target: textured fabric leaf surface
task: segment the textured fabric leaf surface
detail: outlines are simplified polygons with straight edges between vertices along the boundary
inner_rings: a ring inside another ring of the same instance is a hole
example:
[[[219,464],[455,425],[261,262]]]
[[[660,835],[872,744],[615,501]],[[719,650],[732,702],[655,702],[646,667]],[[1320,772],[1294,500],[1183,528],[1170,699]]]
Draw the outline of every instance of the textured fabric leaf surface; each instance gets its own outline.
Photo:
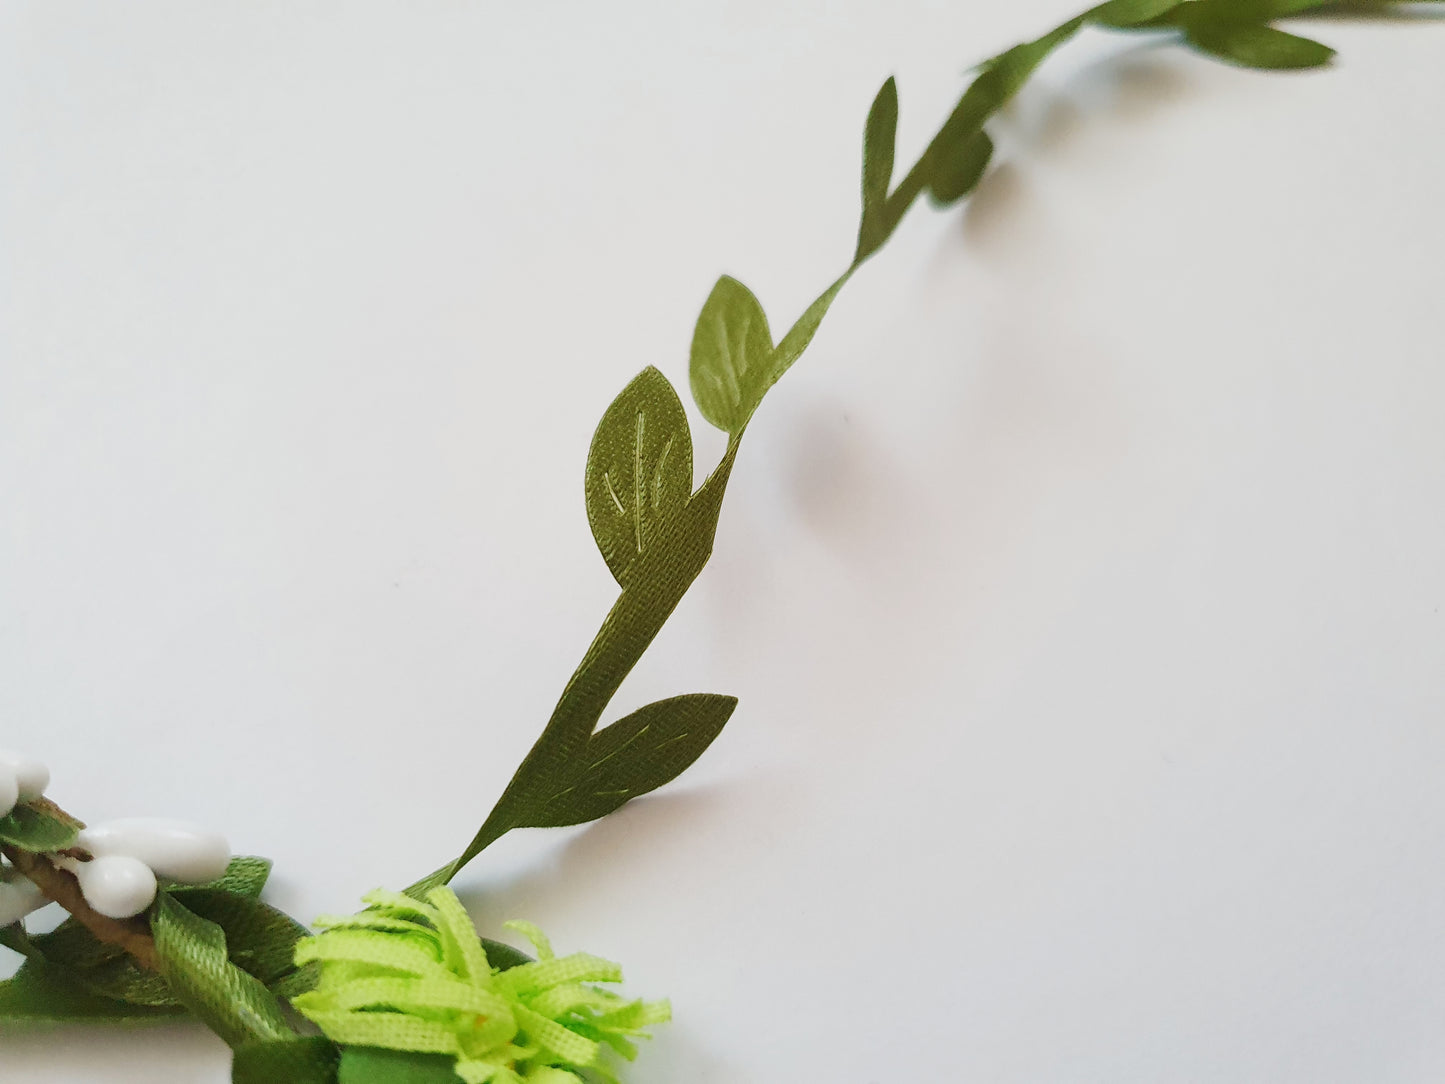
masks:
[[[232,1084],[336,1084],[340,1052],[335,1044],[320,1036],[297,1037],[269,1042],[243,1045],[234,1052],[232,1067]]]
[[[178,1008],[162,1008],[131,1004],[124,1001],[98,996],[64,977],[62,969],[29,959],[10,980],[0,983],[0,1022],[31,1023],[60,1022],[80,1020],[118,1022],[151,1022],[170,1018],[182,1011]]]
[[[34,853],[51,852],[68,848],[76,844],[77,830],[75,826],[46,812],[22,804],[14,807],[9,814],[0,818],[0,842]]]
[[[588,743],[583,769],[548,799],[530,826],[561,826],[582,823],[602,817],[630,800],[666,784],[692,764],[719,734],[738,704],[734,697],[711,694],[690,694],[652,703],[597,732]]]
[[[462,1084],[453,1067],[454,1059],[441,1055],[406,1052],[364,1047],[349,1047],[342,1050],[337,1084]]]
[[[770,385],[769,376],[773,344],[765,312],[753,293],[741,282],[727,275],[721,277],[706,301],[695,326],[691,351],[690,380],[693,396],[704,417],[716,427],[732,434],[741,432]]]
[[[165,978],[177,998],[233,1048],[253,1042],[266,1042],[295,1037],[295,1033],[286,1023],[279,1003],[260,981],[229,962],[225,934],[221,927],[196,915],[164,892],[152,910],[152,931]]]
[[[650,367],[637,376],[611,404],[598,425],[589,452],[585,477],[586,505],[589,523],[598,546],[618,583],[625,587],[629,573],[645,550],[657,542],[662,519],[677,513],[691,497],[693,476],[692,443],[683,404],[669,382],[656,368]]]

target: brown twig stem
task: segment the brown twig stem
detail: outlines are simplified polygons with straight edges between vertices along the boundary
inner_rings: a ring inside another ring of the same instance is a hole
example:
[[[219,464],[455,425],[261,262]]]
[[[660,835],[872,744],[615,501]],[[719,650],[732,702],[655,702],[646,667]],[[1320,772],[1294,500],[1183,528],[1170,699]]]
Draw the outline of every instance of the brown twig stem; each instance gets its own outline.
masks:
[[[35,884],[46,897],[59,904],[100,941],[120,947],[144,969],[158,972],[160,967],[154,941],[144,919],[115,920],[99,914],[87,903],[73,874],[57,866],[45,855],[32,853],[9,845],[2,845],[0,850],[16,869]],[[62,818],[74,820],[52,806],[50,811]],[[75,857],[80,856],[71,852],[62,852]]]

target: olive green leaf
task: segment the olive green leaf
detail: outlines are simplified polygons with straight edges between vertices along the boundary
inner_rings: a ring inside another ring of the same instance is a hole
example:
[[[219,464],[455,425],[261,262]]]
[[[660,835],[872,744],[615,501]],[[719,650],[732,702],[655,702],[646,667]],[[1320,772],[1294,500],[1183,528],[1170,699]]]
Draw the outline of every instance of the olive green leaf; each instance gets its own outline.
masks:
[[[338,1074],[338,1084],[462,1084],[454,1069],[456,1058],[443,1055],[410,1052],[369,1047],[352,1046],[342,1049]]]
[[[690,379],[692,394],[704,417],[716,427],[734,435],[741,433],[769,386],[773,343],[765,313],[754,294],[740,281],[725,275],[720,278],[705,303],[696,324],[691,348]]]
[[[645,550],[657,542],[662,521],[685,505],[692,492],[692,444],[685,411],[670,382],[655,367],[648,367],[619,394],[604,414],[591,443],[585,476],[586,509],[594,538],[616,580],[625,587],[629,573]]]
[[[274,991],[283,983],[287,983],[284,992],[288,995],[300,991],[293,982],[286,982],[296,976],[295,947],[298,941],[311,935],[306,927],[281,911],[255,898],[217,888],[198,887],[171,889],[170,895],[192,913],[218,926],[223,932],[230,961]]]
[[[1110,0],[1091,10],[1087,16],[1089,21],[1102,26],[1117,28],[1128,28],[1156,20],[1178,6],[1182,0]]]
[[[30,935],[30,943],[33,949],[51,963],[68,968],[81,969],[91,968],[125,956],[124,948],[99,941],[92,932],[74,918],[68,918],[50,933]]]
[[[162,892],[151,912],[151,926],[163,976],[178,1000],[234,1049],[253,1042],[271,1042],[296,1036],[286,1022],[277,998],[258,980],[229,961],[225,934],[220,926],[198,916],[168,894]]]
[[[738,704],[735,697],[707,694],[688,694],[652,703],[597,732],[588,743],[579,771],[558,781],[557,791],[542,801],[526,826],[553,827],[582,823],[603,817],[631,799],[665,785],[692,764],[716,738]]]
[[[933,167],[928,186],[931,199],[938,206],[946,206],[973,192],[986,170],[994,150],[993,142],[985,131],[981,129],[941,147],[933,162]]]
[[[150,1007],[99,996],[70,980],[63,969],[33,959],[28,961],[8,980],[0,983],[0,1027],[7,1023],[42,1023],[72,1021],[144,1022],[172,1017],[180,1012],[180,1008]]]
[[[533,957],[509,944],[482,937],[480,940],[490,966],[497,970],[502,971],[533,962]]]
[[[336,1084],[338,1064],[342,1053],[336,1045],[322,1036],[295,1036],[271,1041],[244,1044],[234,1051],[232,1066],[232,1084]]]
[[[1263,25],[1237,25],[1226,22],[1198,21],[1186,25],[1187,39],[1200,50],[1243,67],[1270,70],[1308,69],[1328,64],[1335,55],[1335,50],[1316,41]]]
[[[892,229],[887,206],[894,165],[898,111],[898,99],[895,79],[890,76],[877,93],[868,114],[865,125],[862,176],[862,210],[854,263],[860,263],[885,243]]]
[[[273,867],[271,860],[260,856],[238,855],[231,858],[224,874],[216,880],[187,888],[217,889],[249,897],[260,897]]]
[[[42,853],[63,850],[74,845],[77,837],[77,828],[75,824],[61,819],[42,809],[37,809],[25,804],[15,805],[10,813],[0,818],[0,842],[32,853]]]

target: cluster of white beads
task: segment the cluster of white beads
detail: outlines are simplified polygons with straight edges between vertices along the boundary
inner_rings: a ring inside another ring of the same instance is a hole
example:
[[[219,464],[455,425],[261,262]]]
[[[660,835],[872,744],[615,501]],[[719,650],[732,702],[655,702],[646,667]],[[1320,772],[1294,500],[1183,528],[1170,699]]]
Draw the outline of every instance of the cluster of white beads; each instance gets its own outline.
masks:
[[[7,815],[19,801],[30,801],[42,796],[50,780],[50,773],[45,765],[23,754],[0,748],[0,816]]]
[[[232,854],[224,836],[187,822],[155,818],[131,818],[110,821],[81,830],[75,846],[92,856],[88,861],[72,857],[54,857],[54,863],[75,875],[86,902],[99,914],[116,919],[137,916],[153,903],[160,879],[183,884],[201,884],[223,876]],[[0,817],[9,813],[18,802],[40,798],[49,782],[49,771],[43,764],[21,754],[0,749]],[[13,869],[0,868],[0,927],[12,924],[48,902],[36,886]]]
[[[80,830],[77,846],[93,855],[89,862],[61,858],[58,863],[75,874],[87,903],[98,913],[116,919],[134,916],[145,910],[155,898],[158,878],[183,884],[199,884],[219,878],[226,870],[231,853],[225,837],[190,823],[158,818],[132,818],[109,821]]]

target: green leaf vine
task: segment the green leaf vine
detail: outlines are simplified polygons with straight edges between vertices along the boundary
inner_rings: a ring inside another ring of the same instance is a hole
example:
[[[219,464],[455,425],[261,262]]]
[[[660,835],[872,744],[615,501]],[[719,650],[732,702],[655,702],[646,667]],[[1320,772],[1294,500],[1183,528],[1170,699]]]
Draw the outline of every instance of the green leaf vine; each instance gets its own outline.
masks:
[[[515,828],[575,825],[595,820],[678,777],[716,740],[738,705],[734,697],[707,692],[674,695],[602,725],[613,697],[710,559],[727,486],[745,434],[765,396],[805,352],[845,284],[890,238],[921,195],[946,208],[975,190],[995,153],[987,127],[1049,55],[1087,26],[1174,41],[1227,63],[1264,70],[1310,69],[1329,63],[1333,49],[1274,26],[1280,19],[1339,10],[1326,0],[1110,0],[981,63],[956,105],[916,161],[895,182],[899,94],[894,78],[882,83],[863,127],[860,213],[852,260],[776,341],[760,299],[738,277],[720,276],[698,315],[690,346],[689,389],[703,418],[727,435],[726,451],[695,491],[693,443],[683,403],[669,380],[653,366],[640,372],[607,407],[592,439],[584,475],[585,506],[591,533],[620,593],[563,690],[544,729],[468,845],[453,859],[406,890],[417,909],[447,897],[443,887],[488,846]],[[19,922],[0,929],[0,942],[25,957],[18,973],[0,985],[0,1021],[110,1020],[132,1022],[190,1012],[234,1047],[233,1079],[241,1084],[383,1084],[459,1080],[449,1059],[435,1053],[341,1044],[299,1029],[287,1002],[314,1000],[320,979],[315,964],[297,967],[298,945],[316,943],[307,929],[259,898],[271,868],[264,858],[236,857],[223,877],[205,886],[165,886],[144,919],[114,924],[89,913],[52,860],[74,846],[79,824],[45,801],[22,802],[0,820],[0,846],[11,863],[75,915],[50,933],[30,936]],[[483,938],[480,951],[495,974],[549,963]],[[398,895],[372,925],[402,925],[412,903]],[[549,1064],[527,1080],[577,1079]],[[1376,1],[1352,6],[1383,14],[1400,5]]]

